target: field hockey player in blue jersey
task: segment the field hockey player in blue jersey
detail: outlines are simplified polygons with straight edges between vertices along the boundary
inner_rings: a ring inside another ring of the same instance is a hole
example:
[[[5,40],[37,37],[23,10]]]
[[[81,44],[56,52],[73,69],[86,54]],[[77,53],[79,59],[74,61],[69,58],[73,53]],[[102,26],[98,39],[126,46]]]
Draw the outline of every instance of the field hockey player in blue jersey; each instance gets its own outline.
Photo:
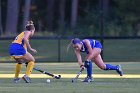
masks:
[[[87,77],[82,81],[85,82],[91,82],[93,81],[92,74],[92,61],[94,61],[94,62],[100,69],[108,71],[109,70],[114,70],[121,76],[123,76],[123,73],[120,65],[115,65],[115,66],[110,64],[106,64],[104,63],[102,58],[101,56],[102,46],[100,42],[96,40],[92,39],[87,39],[81,40],[78,38],[74,38],[76,39],[72,39],[70,44],[69,44],[67,49],[70,49],[68,48],[72,45],[74,49],[75,53],[77,57],[78,63],[80,66],[80,68],[87,69]],[[83,64],[81,54],[79,53],[84,52],[86,53],[85,61]]]

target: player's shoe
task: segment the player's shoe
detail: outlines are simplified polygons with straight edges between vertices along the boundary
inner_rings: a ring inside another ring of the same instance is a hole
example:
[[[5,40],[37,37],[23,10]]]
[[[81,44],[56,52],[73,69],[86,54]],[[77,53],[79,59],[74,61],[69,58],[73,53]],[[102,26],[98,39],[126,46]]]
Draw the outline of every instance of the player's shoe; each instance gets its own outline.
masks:
[[[13,82],[16,83],[18,83],[20,80],[20,78],[14,78]]]
[[[121,76],[123,76],[123,72],[121,68],[121,65],[117,65],[117,69],[116,72]]]
[[[87,76],[83,81],[84,82],[93,82],[95,80],[91,77]]]
[[[27,83],[31,83],[31,82],[30,78],[26,75],[25,75],[21,78]]]

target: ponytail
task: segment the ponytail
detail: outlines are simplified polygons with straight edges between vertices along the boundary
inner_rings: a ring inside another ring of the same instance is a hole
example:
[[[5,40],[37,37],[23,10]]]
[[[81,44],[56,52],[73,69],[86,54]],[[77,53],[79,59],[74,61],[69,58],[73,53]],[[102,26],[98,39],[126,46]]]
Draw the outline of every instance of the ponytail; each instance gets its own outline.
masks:
[[[74,40],[73,38],[69,44],[68,44],[67,48],[67,52],[68,52],[70,47],[74,44],[75,45],[76,44],[80,44],[81,42],[82,41],[78,38],[74,38]]]
[[[67,50],[67,54],[69,50],[69,49],[72,45],[73,38],[69,44],[68,43]]]

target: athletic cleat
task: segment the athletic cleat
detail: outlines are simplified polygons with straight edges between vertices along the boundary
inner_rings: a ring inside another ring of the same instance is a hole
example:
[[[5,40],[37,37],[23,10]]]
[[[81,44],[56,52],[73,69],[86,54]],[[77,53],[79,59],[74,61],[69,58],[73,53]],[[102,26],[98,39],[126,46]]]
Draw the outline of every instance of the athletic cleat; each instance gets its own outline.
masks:
[[[20,80],[20,78],[14,78],[13,82],[16,83],[18,83]]]
[[[93,82],[94,81],[92,77],[87,77],[82,81],[85,82]]]
[[[117,65],[117,69],[116,72],[121,76],[123,76],[123,72],[121,68],[121,65]]]
[[[21,78],[27,83],[31,83],[31,82],[30,78],[26,75],[25,75]]]

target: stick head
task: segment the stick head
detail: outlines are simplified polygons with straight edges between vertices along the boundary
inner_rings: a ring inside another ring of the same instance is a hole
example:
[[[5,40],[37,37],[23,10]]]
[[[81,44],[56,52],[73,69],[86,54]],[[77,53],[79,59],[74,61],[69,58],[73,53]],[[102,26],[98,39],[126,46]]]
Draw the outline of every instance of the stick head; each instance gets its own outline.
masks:
[[[72,80],[72,83],[75,83],[76,81],[76,79],[74,77]]]
[[[61,77],[61,75],[59,75],[54,77],[57,79],[60,79]]]

